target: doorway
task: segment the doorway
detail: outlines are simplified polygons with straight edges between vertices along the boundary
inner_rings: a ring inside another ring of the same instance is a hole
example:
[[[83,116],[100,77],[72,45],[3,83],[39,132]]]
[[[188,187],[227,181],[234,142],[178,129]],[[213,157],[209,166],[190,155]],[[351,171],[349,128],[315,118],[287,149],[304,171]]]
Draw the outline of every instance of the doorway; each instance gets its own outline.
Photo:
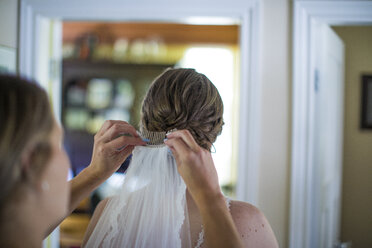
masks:
[[[224,103],[224,129],[214,146],[214,158],[220,181],[221,186],[225,194],[234,197],[236,181],[236,153],[236,134],[238,103],[237,95],[239,84],[239,66],[238,25],[192,25],[172,23],[153,23],[105,22],[78,22],[64,21],[62,25],[63,54],[62,65],[62,123],[65,128],[66,133],[71,139],[71,145],[81,142],[74,142],[73,136],[94,136],[106,119],[116,119],[126,121],[139,130],[141,102],[151,82],[168,67],[188,67],[193,68],[209,77],[219,91]],[[78,158],[74,159],[70,156],[75,176],[88,164],[91,154],[87,152],[85,162]],[[84,152],[78,151],[85,146],[78,144],[75,149],[66,149],[73,154],[79,154],[83,157]],[[92,137],[89,144],[88,152],[92,150]]]
[[[151,1],[130,4],[117,1],[108,2],[92,1],[88,4],[71,0],[55,3],[46,2],[41,5],[37,2],[22,0],[20,6],[20,42],[19,49],[20,73],[26,76],[38,79],[38,73],[43,70],[50,72],[48,81],[52,81],[47,90],[52,93],[53,107],[58,120],[61,115],[61,74],[61,65],[56,62],[62,58],[61,44],[49,44],[47,37],[53,36],[57,41],[62,42],[62,21],[87,21],[138,22],[179,23],[201,25],[239,25],[238,41],[239,45],[239,90],[238,94],[239,118],[238,128],[237,175],[236,198],[256,205],[258,192],[257,181],[257,170],[258,162],[256,148],[258,141],[259,117],[259,105],[260,101],[258,73],[258,50],[259,4],[255,1],[249,1],[242,3],[240,1],[232,2],[227,6],[222,3],[213,3],[213,8],[209,7],[211,3],[200,3],[196,1],[194,5],[189,2],[184,4],[176,3],[167,0],[160,3],[155,3]],[[38,50],[49,51],[53,59],[49,60]],[[39,36],[42,29],[45,37]]]
[[[219,91],[224,104],[224,124],[223,131],[214,144],[212,154],[223,193],[235,199],[236,187],[236,163],[237,135],[238,107],[237,102],[238,82],[239,66],[238,25],[196,25],[173,23],[94,22],[64,21],[62,25],[62,100],[61,121],[65,131],[65,147],[71,161],[72,175],[75,176],[89,164],[93,148],[93,137],[107,119],[125,120],[139,131],[141,104],[149,86],[156,77],[169,67],[191,67],[204,74],[212,81]],[[79,220],[86,225],[98,202],[120,191],[130,160],[130,156],[117,172],[98,188],[92,196],[61,224],[61,247],[66,247],[72,239],[76,239],[75,246],[79,245],[85,232],[83,227],[76,233],[71,232],[73,220],[75,229]]]
[[[371,176],[372,174],[372,155],[369,148],[372,147],[372,130],[370,125],[368,125],[368,118],[363,118],[372,112],[367,102],[372,100],[368,90],[369,80],[372,76],[372,25],[365,25],[363,26],[333,26],[332,28],[345,44],[345,64],[344,127],[342,192],[341,203],[340,235],[342,242],[348,242],[352,244],[352,247],[368,247],[372,246],[372,238],[369,234],[372,229],[372,216],[370,216],[370,209],[372,209],[372,198],[369,197],[372,186]]]
[[[350,25],[372,25],[372,4],[367,2],[338,1],[332,2],[315,2],[295,1],[294,6],[294,53],[293,76],[293,117],[292,150],[291,206],[290,213],[290,247],[339,247],[346,244],[340,244],[340,211],[342,176],[342,164],[343,150],[342,143],[343,127],[339,125],[344,121],[340,112],[344,105],[343,94],[343,75],[330,77],[330,72],[339,71],[343,66],[343,62],[333,63],[333,69],[323,63],[342,54],[342,42],[329,26]],[[336,40],[325,51],[318,45],[325,44],[331,39]],[[325,58],[321,56],[334,50],[339,47],[338,55],[334,56],[330,54]],[[321,90],[337,82],[339,86],[327,91]],[[327,114],[323,114],[334,105],[333,110]],[[335,113],[339,113],[338,121],[334,119]],[[335,92],[339,92],[339,97],[335,99]],[[322,44],[319,39],[326,40]]]
[[[44,80],[46,88],[50,94],[55,114],[58,120],[62,113],[61,105],[62,101],[62,85],[61,78],[62,68],[60,62],[63,54],[60,48],[62,44],[62,21],[71,21],[130,22],[140,23],[145,22],[170,23],[201,25],[239,25],[238,41],[239,45],[239,89],[237,93],[238,121],[235,132],[237,137],[236,162],[236,198],[256,205],[258,192],[257,181],[257,168],[258,164],[256,146],[258,142],[259,116],[259,104],[260,100],[258,74],[258,27],[259,13],[257,1],[248,1],[244,2],[234,1],[227,5],[213,2],[213,9],[210,2],[202,3],[197,2],[181,4],[166,0],[158,4],[151,1],[145,1],[130,4],[119,1],[106,2],[96,1],[89,1],[89,5],[84,1],[46,2],[41,4],[36,1],[21,0],[20,15],[20,42],[19,49],[20,73],[26,76],[39,79],[37,75],[48,75]],[[61,43],[50,43],[48,38],[52,37]],[[191,57],[195,50],[190,50]]]

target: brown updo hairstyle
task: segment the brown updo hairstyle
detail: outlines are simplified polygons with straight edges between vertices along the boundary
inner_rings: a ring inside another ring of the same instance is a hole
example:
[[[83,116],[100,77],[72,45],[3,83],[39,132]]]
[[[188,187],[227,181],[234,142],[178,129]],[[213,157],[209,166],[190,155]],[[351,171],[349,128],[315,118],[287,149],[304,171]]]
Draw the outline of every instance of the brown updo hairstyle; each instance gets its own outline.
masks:
[[[223,123],[223,102],[216,87],[212,83],[205,75],[197,72],[193,69],[184,69],[168,69],[155,79],[151,85],[143,101],[141,121],[144,128],[149,131],[162,132],[167,132],[174,129],[180,130],[185,129],[189,130],[198,144],[202,147],[210,151],[210,148],[222,130]]]
[[[0,75],[0,217],[3,222],[4,213],[4,209],[10,202],[16,202],[24,196],[23,192],[34,182],[38,179],[45,168],[47,162],[51,155],[50,134],[53,128],[54,120],[46,93],[33,82],[28,81],[19,77],[13,76]]]

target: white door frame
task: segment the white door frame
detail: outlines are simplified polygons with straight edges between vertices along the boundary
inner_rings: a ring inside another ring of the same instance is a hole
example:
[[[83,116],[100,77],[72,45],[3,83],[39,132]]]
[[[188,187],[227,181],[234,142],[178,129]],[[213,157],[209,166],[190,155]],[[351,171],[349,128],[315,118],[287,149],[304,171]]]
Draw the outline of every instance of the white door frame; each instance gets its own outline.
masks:
[[[293,64],[293,100],[292,141],[292,150],[291,193],[289,235],[289,248],[305,247],[308,239],[307,234],[308,221],[310,217],[309,201],[312,187],[309,184],[311,176],[309,172],[312,159],[311,147],[313,146],[313,141],[309,130],[312,130],[311,115],[312,89],[313,85],[311,68],[310,63],[311,53],[311,27],[313,20],[317,20],[329,25],[372,25],[372,1],[317,1],[295,0],[294,3]]]
[[[155,1],[147,0],[138,1],[112,0],[78,0],[51,1],[31,0],[21,0],[20,21],[19,70],[22,75],[34,78],[37,65],[35,59],[36,38],[38,18],[43,17],[62,20],[86,20],[145,21],[193,23],[202,21],[207,24],[224,23],[233,21],[240,24],[240,85],[239,128],[237,198],[256,205],[258,196],[258,157],[259,137],[260,87],[258,62],[259,42],[259,0],[235,0],[227,2],[218,0],[205,2],[194,0],[183,2],[178,2],[170,0],[159,0]]]

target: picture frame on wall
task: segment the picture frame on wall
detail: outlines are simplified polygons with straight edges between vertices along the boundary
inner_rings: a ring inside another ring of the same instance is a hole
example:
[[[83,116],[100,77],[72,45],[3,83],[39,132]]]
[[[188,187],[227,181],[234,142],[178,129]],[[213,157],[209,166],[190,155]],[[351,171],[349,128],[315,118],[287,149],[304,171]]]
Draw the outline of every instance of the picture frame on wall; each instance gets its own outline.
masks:
[[[0,74],[15,74],[16,72],[16,49],[8,47],[2,46],[0,44]]]
[[[372,129],[372,74],[368,74],[370,75],[362,75],[362,88],[361,97],[362,95],[361,102],[361,129]]]

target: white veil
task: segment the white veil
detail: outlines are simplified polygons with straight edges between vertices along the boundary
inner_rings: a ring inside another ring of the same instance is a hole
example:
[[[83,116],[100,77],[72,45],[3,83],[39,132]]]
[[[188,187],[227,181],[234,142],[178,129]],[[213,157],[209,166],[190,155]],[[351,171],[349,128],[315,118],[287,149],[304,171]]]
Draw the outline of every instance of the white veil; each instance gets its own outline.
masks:
[[[142,138],[149,139],[148,145],[143,147],[136,147],[133,152],[132,160],[123,183],[122,189],[119,194],[109,199],[96,226],[86,244],[86,247],[113,247],[117,248],[126,247],[160,247],[170,247],[172,248],[191,247],[190,232],[186,199],[186,187],[184,182],[177,170],[177,166],[174,158],[163,141],[165,137],[166,132],[149,132],[142,129],[140,134]]]

